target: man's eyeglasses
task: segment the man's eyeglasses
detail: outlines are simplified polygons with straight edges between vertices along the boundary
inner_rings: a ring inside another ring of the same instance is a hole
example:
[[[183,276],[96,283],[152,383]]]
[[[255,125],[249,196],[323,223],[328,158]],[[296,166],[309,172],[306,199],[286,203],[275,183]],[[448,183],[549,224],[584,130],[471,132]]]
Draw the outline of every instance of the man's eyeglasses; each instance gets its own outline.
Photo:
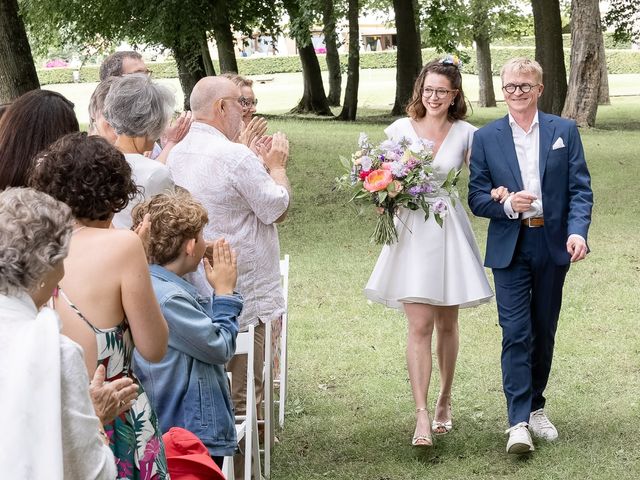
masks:
[[[437,98],[441,98],[447,96],[448,94],[457,92],[457,89],[453,90],[443,89],[445,88],[439,88],[435,89],[430,87],[425,87],[423,90],[422,94],[423,96],[428,98],[435,94]]]
[[[151,77],[153,73],[153,71],[148,69],[143,69],[145,70],[139,70],[132,72],[127,73],[122,75],[123,76],[134,74],[141,74]]]
[[[518,84],[510,84],[512,83],[505,85],[502,87],[507,93],[511,94],[515,93],[518,88],[521,92],[526,94],[530,92],[533,88],[539,85],[540,84],[535,84],[533,85],[528,83]]]
[[[252,106],[256,107],[258,103],[258,99],[256,98],[253,99],[242,96],[241,96],[238,101],[245,108],[249,108]]]

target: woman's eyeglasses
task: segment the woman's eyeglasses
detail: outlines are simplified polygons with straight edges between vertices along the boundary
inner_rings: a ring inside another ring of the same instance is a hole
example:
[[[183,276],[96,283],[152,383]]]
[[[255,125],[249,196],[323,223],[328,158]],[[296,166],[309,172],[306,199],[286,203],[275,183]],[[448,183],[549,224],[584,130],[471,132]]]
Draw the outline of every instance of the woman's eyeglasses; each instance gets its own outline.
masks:
[[[423,96],[428,98],[435,94],[437,98],[441,98],[446,96],[451,93],[454,93],[458,91],[457,89],[451,90],[440,88],[435,89],[430,87],[425,87],[423,90],[422,94]]]
[[[257,106],[258,102],[257,98],[252,99],[245,97],[241,96],[238,101],[245,108],[249,108],[252,106]]]

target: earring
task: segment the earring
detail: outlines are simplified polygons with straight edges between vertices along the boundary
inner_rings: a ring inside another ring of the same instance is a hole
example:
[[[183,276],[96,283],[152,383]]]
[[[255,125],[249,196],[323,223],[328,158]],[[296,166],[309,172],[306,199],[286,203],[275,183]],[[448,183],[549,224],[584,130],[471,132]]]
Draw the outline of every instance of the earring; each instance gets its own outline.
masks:
[[[45,287],[46,283],[47,282],[42,281],[39,286],[41,289]]]
[[[455,103],[453,100],[450,105],[453,106],[455,105]]]

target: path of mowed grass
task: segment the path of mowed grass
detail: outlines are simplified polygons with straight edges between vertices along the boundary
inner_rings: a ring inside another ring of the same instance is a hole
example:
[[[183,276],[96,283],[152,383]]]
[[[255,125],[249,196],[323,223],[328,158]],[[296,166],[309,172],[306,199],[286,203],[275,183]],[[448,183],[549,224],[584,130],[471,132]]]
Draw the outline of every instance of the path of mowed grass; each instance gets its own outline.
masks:
[[[564,304],[557,336],[555,361],[548,391],[548,411],[562,435],[556,444],[539,444],[531,458],[513,458],[504,453],[505,406],[499,365],[501,333],[497,325],[495,304],[460,311],[461,345],[453,397],[454,432],[437,440],[434,449],[416,452],[409,444],[414,425],[414,411],[404,359],[406,323],[401,314],[367,302],[361,292],[380,250],[367,241],[374,222],[373,213],[359,216],[345,203],[345,194],[333,190],[334,178],[341,173],[337,155],[349,155],[355,148],[359,131],[367,131],[373,139],[381,138],[389,118],[357,124],[328,121],[271,119],[270,129],[286,131],[293,147],[289,170],[295,194],[289,218],[279,229],[283,253],[291,254],[290,291],[290,387],[285,428],[273,455],[273,480],[322,478],[387,480],[428,479],[627,479],[640,478],[640,448],[636,437],[640,423],[640,341],[637,332],[639,320],[640,236],[638,182],[640,178],[640,98],[625,98],[599,110],[599,128],[582,132],[595,194],[594,217],[589,240],[592,251],[587,260],[572,267],[565,286]],[[493,109],[476,109],[470,121],[479,126],[504,114],[504,107]],[[484,252],[486,220],[471,218],[480,246]],[[433,375],[429,406],[433,407],[439,379]],[[466,192],[466,175],[461,187]]]

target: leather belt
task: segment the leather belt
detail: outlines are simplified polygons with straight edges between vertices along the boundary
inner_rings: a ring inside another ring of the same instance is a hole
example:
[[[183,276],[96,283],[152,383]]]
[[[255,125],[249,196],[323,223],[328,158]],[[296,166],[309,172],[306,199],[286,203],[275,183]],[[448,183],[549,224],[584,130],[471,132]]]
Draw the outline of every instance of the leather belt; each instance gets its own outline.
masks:
[[[528,218],[521,220],[522,225],[525,226],[535,228],[544,226],[544,218],[542,217],[528,217]]]

